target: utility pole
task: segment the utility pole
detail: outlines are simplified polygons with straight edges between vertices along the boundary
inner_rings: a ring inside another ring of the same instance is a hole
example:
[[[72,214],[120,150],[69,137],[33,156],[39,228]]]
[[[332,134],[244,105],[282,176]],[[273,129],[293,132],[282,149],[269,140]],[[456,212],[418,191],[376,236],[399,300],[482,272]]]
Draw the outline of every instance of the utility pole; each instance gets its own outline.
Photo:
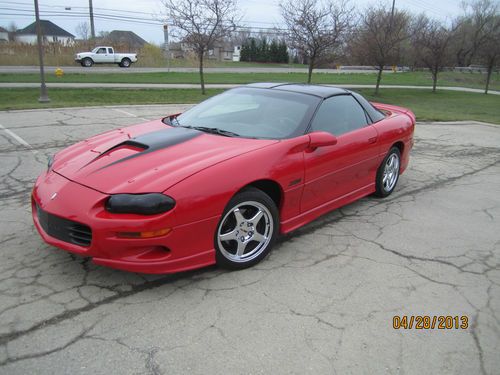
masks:
[[[93,7],[92,0],[89,0],[89,8],[90,18],[91,34],[91,38],[94,39],[95,39],[95,31],[94,22]]]
[[[169,24],[164,24],[163,28],[164,32],[164,51],[167,62],[167,72],[169,72],[170,67],[169,44],[168,25]]]
[[[390,22],[392,26],[392,24],[394,15],[395,7],[395,0],[393,0],[392,4],[391,15]]]
[[[38,52],[39,56],[40,76],[41,83],[40,90],[40,96],[38,101],[41,103],[46,103],[50,102],[45,81],[44,71],[43,52],[43,43],[41,25],[39,14],[38,0],[34,0],[35,12],[36,24],[37,38]]]

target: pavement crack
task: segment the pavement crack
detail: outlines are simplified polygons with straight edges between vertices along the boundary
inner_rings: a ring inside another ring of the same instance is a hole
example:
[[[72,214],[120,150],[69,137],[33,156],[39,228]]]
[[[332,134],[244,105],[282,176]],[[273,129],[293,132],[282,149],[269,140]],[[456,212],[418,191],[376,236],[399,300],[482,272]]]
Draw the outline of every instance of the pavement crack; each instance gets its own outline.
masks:
[[[191,276],[205,272],[204,270],[198,270],[194,271],[190,271],[185,273],[169,275],[146,283],[133,286],[129,291],[117,291],[115,295],[105,298],[97,302],[90,302],[86,305],[82,307],[66,311],[51,318],[34,325],[28,329],[16,331],[8,334],[0,335],[0,346],[18,338],[49,326],[59,324],[59,323],[75,317],[81,314],[95,309],[99,307],[113,302],[120,299],[128,297],[147,290],[155,289],[161,287],[167,283],[171,283],[175,281],[187,278]]]

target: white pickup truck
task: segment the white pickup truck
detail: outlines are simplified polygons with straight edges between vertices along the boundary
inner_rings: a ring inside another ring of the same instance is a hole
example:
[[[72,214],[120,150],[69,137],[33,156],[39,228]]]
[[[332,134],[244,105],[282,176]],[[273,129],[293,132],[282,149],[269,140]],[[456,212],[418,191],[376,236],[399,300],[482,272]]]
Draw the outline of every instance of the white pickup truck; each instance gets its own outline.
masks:
[[[98,46],[90,52],[83,52],[75,54],[75,61],[85,67],[90,67],[94,64],[108,63],[109,64],[117,64],[121,67],[127,68],[131,66],[131,64],[137,62],[137,54],[127,53],[115,53],[113,47],[105,46]]]

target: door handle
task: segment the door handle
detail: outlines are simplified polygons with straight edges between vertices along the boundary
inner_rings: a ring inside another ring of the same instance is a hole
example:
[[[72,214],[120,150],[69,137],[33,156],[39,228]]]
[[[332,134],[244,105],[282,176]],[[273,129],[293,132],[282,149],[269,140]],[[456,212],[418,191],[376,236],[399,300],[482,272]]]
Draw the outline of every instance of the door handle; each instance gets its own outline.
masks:
[[[378,138],[379,137],[372,137],[368,139],[368,143],[371,144],[376,143]]]

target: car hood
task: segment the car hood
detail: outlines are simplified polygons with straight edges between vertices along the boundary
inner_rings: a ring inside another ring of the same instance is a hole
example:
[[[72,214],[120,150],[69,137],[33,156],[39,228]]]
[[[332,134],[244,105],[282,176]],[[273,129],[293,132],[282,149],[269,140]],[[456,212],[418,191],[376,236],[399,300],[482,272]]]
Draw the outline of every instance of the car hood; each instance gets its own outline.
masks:
[[[159,120],[153,122],[111,131],[82,141],[58,153],[53,161],[52,170],[72,181],[107,194],[161,192],[190,176],[211,166],[242,154],[250,152],[277,142],[273,140],[263,140],[228,137],[204,133],[197,130],[167,126]]]

